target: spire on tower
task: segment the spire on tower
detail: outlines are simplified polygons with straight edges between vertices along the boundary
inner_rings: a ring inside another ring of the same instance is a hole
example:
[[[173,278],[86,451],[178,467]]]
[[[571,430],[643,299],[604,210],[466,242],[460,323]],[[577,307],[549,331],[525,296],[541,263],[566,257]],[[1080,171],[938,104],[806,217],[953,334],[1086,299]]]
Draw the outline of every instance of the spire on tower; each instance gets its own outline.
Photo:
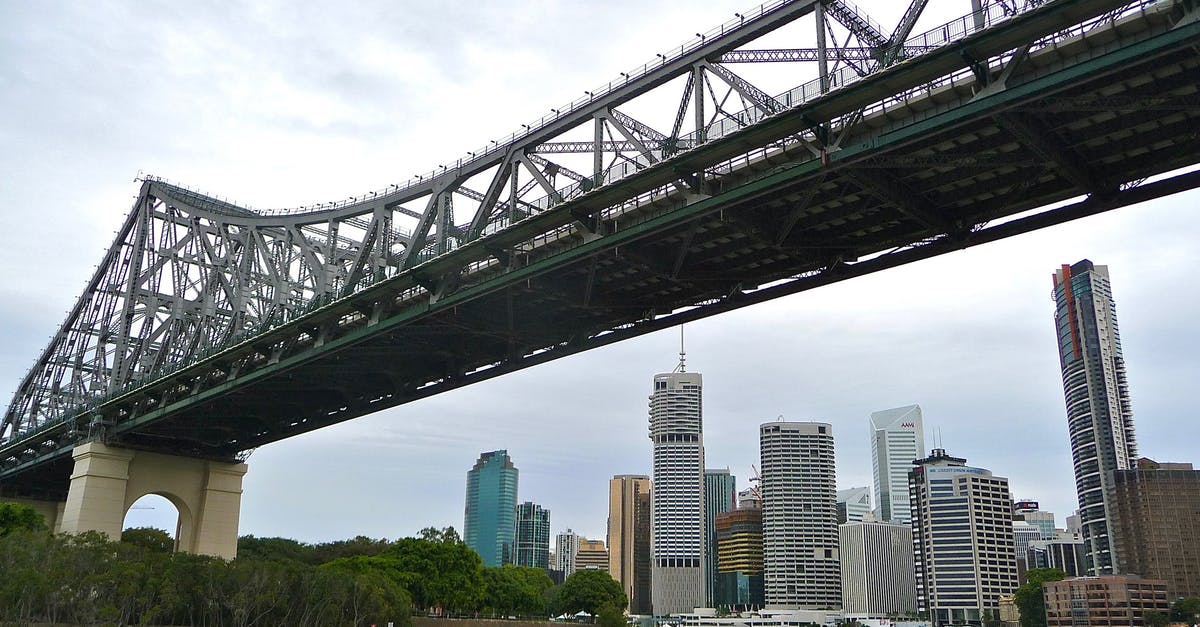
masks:
[[[684,347],[683,325],[681,323],[680,328],[680,343],[679,362],[674,372],[679,372],[681,373],[686,372],[686,353]]]

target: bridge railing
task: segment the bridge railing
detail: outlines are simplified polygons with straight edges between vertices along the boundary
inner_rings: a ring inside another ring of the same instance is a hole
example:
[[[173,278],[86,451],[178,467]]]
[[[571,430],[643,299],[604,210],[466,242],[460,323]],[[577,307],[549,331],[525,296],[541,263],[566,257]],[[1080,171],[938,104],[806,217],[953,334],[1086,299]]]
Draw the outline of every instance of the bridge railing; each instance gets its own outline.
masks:
[[[302,307],[286,310],[243,329],[224,342],[193,353],[186,358],[137,375],[121,389],[95,396],[57,419],[45,421],[9,438],[6,442],[28,438],[86,414],[116,398],[130,393],[304,316],[389,277],[375,275],[346,286],[338,294],[324,293]],[[969,14],[906,40],[905,47],[921,47],[928,52],[962,39],[978,30],[975,24],[976,14]],[[845,88],[865,77],[848,69],[828,77],[828,89],[823,91],[821,79],[814,79],[781,94],[776,98],[790,108],[802,105],[830,91]],[[673,191],[673,185],[664,185],[638,195],[602,212],[606,219],[619,219],[627,215],[636,216],[631,225],[656,217],[637,210],[662,199]],[[684,137],[694,146],[720,139],[743,127],[760,121],[769,116],[756,107],[750,107],[709,128],[702,143],[695,132]],[[1100,24],[1131,13],[1148,10],[1158,0],[1144,0],[1119,11],[1060,31],[1035,43],[1035,47],[1052,46],[1065,39],[1077,36]],[[971,70],[961,70],[909,91],[886,98],[866,108],[864,114],[880,110],[909,99],[917,93],[969,79]],[[730,171],[783,147],[782,141],[751,150],[711,168],[711,172]],[[527,245],[533,249],[563,240],[574,232],[574,226],[562,226],[533,238]],[[604,170],[605,184],[634,175],[643,166],[624,162]],[[991,4],[982,16],[983,29],[993,26],[1019,14]],[[560,203],[550,194],[531,203],[543,212]],[[584,194],[576,182],[559,190],[558,196],[568,199]],[[702,40],[681,46],[672,57],[661,59],[664,64],[702,45]],[[506,216],[489,225],[484,234],[491,234],[510,226]],[[425,290],[413,286],[396,297],[401,301],[419,297]],[[758,16],[786,4],[791,0],[778,0],[759,6]],[[435,257],[436,247],[429,247],[418,253],[418,260],[424,261]],[[600,90],[592,97],[575,101],[571,106],[582,106],[607,92]],[[299,212],[292,210],[253,211],[259,215],[276,215]],[[308,209],[352,205],[350,200],[314,206]],[[733,21],[709,32],[718,35],[741,22]],[[218,199],[223,204],[245,212],[248,208]],[[475,269],[491,266],[492,262],[476,262],[470,265]],[[546,124],[560,115],[542,117],[538,123]],[[510,141],[514,141],[527,133],[510,135]],[[924,55],[918,55],[899,62],[908,63]],[[642,67],[644,73],[653,69],[649,63]],[[582,245],[579,241],[564,248]],[[179,187],[163,179],[154,179]],[[612,90],[614,81],[605,86]]]

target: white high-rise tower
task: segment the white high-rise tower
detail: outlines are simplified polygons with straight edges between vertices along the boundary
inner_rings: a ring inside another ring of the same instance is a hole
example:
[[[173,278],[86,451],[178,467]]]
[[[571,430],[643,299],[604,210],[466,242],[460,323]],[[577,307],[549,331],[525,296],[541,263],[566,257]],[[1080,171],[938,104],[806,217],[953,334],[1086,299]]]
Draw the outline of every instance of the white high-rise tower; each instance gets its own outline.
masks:
[[[909,503],[908,476],[914,461],[924,456],[924,447],[922,413],[920,405],[911,405],[872,413],[870,418],[872,435],[872,463],[875,498],[878,509],[878,517],[882,521],[909,525],[911,517]]]
[[[761,482],[763,531],[763,553],[765,605],[774,609],[819,609],[840,607],[841,603],[838,529],[833,435],[830,424],[779,421],[762,424],[760,428]]]
[[[675,372],[655,375],[649,405],[649,436],[653,443],[653,487],[651,494],[651,603],[654,614],[689,613],[705,604],[706,586],[704,575],[704,459],[702,429],[702,378],[700,374],[685,372],[682,350],[680,363]]]

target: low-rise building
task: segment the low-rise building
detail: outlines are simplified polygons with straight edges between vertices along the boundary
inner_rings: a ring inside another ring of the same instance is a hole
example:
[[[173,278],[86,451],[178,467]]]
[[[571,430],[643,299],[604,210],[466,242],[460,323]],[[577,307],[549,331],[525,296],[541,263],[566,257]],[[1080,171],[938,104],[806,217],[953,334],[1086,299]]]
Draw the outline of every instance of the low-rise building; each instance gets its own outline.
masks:
[[[609,564],[609,556],[604,540],[592,540],[580,537],[575,559],[575,571],[595,569],[608,572]]]
[[[1081,625],[1092,627],[1138,627],[1146,625],[1145,614],[1152,611],[1167,614],[1170,610],[1166,581],[1112,575],[1097,577],[1084,577],[1044,583],[1043,590],[1046,609],[1047,627],[1069,627]]]

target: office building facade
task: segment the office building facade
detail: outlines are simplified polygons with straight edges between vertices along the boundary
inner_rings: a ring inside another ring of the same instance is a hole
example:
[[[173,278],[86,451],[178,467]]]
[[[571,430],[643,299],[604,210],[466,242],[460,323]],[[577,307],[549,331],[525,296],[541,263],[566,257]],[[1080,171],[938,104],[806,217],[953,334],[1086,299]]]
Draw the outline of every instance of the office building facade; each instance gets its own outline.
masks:
[[[839,524],[839,550],[842,587],[842,606],[846,619],[884,619],[895,614],[903,615],[917,610],[917,600],[912,531],[910,525],[863,521]]]
[[[1138,458],[1129,392],[1108,268],[1083,260],[1073,265],[1063,265],[1053,276],[1056,329],[1078,498],[1080,522],[1091,575],[1102,575],[1120,572],[1109,531],[1110,515],[1106,495],[1111,472],[1131,469]]]
[[[1099,577],[1083,577],[1044,583],[1043,588],[1047,627],[1140,627],[1151,624],[1146,620],[1146,613],[1151,612],[1167,615],[1171,609],[1165,581],[1122,576],[1103,576]]]
[[[601,570],[607,572],[609,564],[609,555],[604,540],[593,540],[580,537],[576,555],[576,572],[583,570]]]
[[[760,428],[761,479],[765,589],[765,603],[768,609],[814,609],[837,608],[841,603],[833,434],[829,423],[778,422],[763,423]]]
[[[465,543],[480,555],[486,566],[498,566],[514,563],[515,554],[518,471],[505,449],[482,453],[473,467],[467,474],[464,538]]]
[[[608,530],[609,574],[621,584],[629,601],[628,609],[630,614],[648,615],[652,613],[650,601],[650,546],[651,540],[650,519],[652,482],[647,475],[616,475],[609,481],[609,507]]]
[[[910,405],[872,413],[870,418],[874,491],[879,521],[905,524],[909,523],[908,476],[914,461],[924,456],[923,419],[920,405]]]
[[[1043,568],[1056,568],[1065,572],[1068,577],[1086,576],[1086,561],[1082,539],[1076,538],[1061,538],[1053,540],[1040,540],[1032,543],[1026,555],[1026,562],[1028,569]]]
[[[761,609],[765,604],[764,593],[762,510],[757,507],[735,509],[717,515],[714,524],[716,531],[716,554],[717,586],[714,606],[739,611]]]
[[[859,522],[872,513],[872,508],[869,487],[855,487],[843,490],[838,490],[836,494],[836,500],[838,523],[842,524],[848,522]]]
[[[717,581],[716,554],[716,537],[715,520],[718,515],[733,510],[736,506],[737,493],[736,486],[736,479],[728,469],[705,469],[705,537],[704,552],[705,556],[706,606],[715,606]]]
[[[698,373],[682,372],[682,363],[677,372],[655,375],[649,402],[649,431],[653,452],[653,488],[651,494],[651,604],[655,615],[686,613],[705,605],[707,586],[705,581],[704,550],[704,456],[702,430],[702,376]]]
[[[1170,597],[1200,597],[1200,471],[1194,470],[1191,464],[1161,464],[1144,458],[1139,460],[1135,469],[1114,471],[1109,483],[1110,531],[1115,551],[1124,574],[1135,574],[1147,578],[1165,580]]]
[[[1051,512],[1042,511],[1038,502],[1029,500],[1021,500],[1014,503],[1014,520],[1020,520],[1031,524],[1039,529],[1042,540],[1052,540],[1057,538],[1055,515]]]
[[[930,456],[917,461],[910,475],[910,502],[919,612],[930,612],[935,625],[979,625],[998,614],[1001,595],[1012,594],[1018,585],[1009,488],[1007,479],[995,476],[989,470],[966,466],[966,459],[951,457],[943,449],[935,449]]]
[[[1020,572],[1027,570],[1027,553],[1034,542],[1041,540],[1041,530],[1025,521],[1015,520],[1012,522],[1014,545],[1014,559],[1017,561]]]
[[[517,505],[516,526],[516,548],[515,561],[516,565],[545,569],[550,568],[549,554],[550,542],[550,511],[533,502],[527,501]]]

